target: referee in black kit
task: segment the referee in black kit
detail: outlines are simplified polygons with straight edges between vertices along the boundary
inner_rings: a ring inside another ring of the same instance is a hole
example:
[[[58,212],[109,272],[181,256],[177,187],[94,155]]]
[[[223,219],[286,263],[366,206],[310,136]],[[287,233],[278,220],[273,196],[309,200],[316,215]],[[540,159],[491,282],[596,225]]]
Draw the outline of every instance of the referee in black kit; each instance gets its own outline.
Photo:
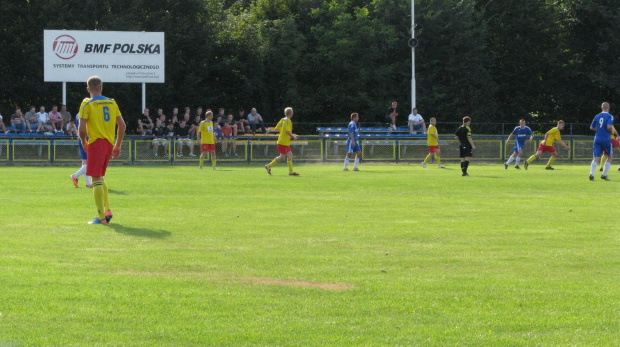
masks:
[[[461,164],[462,176],[469,176],[467,172],[470,160],[472,156],[472,151],[476,149],[471,136],[471,128],[470,130],[471,119],[468,115],[463,118],[463,124],[459,127],[455,133],[455,139],[457,139],[461,142],[459,147],[460,151]]]

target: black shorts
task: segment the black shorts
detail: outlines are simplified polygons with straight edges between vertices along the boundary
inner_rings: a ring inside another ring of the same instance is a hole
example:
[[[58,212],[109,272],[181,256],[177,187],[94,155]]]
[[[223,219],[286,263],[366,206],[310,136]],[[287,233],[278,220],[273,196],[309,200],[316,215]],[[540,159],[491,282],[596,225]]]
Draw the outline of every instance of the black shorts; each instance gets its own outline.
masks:
[[[460,157],[463,158],[468,157],[472,157],[472,147],[469,145],[465,145],[461,144],[459,148],[460,150]]]

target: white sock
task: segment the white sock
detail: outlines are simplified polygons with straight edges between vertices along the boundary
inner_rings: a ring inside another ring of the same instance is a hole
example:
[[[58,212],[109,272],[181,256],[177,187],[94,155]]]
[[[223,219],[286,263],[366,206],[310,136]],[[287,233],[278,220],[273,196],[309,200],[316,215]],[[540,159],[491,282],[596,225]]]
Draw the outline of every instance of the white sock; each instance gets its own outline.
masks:
[[[348,169],[347,168],[349,164],[349,160],[350,161],[348,156],[346,156],[344,162],[344,169]]]
[[[87,186],[88,186],[92,185],[92,181],[91,176],[85,175],[85,182]]]
[[[506,163],[506,165],[508,165],[515,159],[514,155],[511,155]]]
[[[515,164],[517,167],[520,163],[520,161],[521,157],[517,156],[515,160]]]
[[[597,162],[593,160],[591,163],[591,166],[590,175],[593,176],[598,164]]]
[[[611,162],[607,161],[606,161],[604,165],[603,176],[607,176],[609,170],[611,166]]]
[[[74,175],[74,177],[78,178],[80,176],[85,174],[86,169],[86,165],[84,164]]]
[[[356,157],[354,161],[354,168],[355,170],[358,166],[359,162],[359,157]]]

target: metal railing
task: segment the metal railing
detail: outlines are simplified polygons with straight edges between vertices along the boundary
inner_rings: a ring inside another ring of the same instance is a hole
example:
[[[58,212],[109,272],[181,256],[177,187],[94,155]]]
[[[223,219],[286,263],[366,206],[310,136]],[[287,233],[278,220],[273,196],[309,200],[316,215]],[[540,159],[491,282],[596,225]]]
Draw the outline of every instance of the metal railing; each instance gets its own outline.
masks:
[[[59,163],[79,161],[78,146],[78,139],[67,137],[49,137],[0,136],[0,163]],[[193,140],[180,141],[176,139],[163,141],[128,136],[124,139],[121,155],[111,162],[130,164],[182,164],[195,163],[200,153],[200,146]],[[425,135],[395,136],[386,135],[382,136],[362,137],[360,142],[364,160],[378,162],[414,162],[423,160],[428,153]],[[272,136],[244,136],[224,139],[216,145],[216,154],[218,161],[236,163],[251,163],[268,161],[279,155],[276,150],[276,138]],[[298,141],[292,141],[291,147],[295,161],[316,162],[321,163],[342,161],[346,152],[346,137],[336,138],[325,136],[302,136]],[[506,148],[505,143],[507,136],[473,136],[477,148],[474,152],[475,161],[502,162],[512,154],[513,141]],[[592,160],[592,136],[564,136],[563,141],[572,148],[568,151],[554,143],[559,155],[558,161],[570,162]],[[459,159],[459,146],[453,136],[440,136],[440,144],[443,161],[455,161]],[[541,136],[526,144],[523,157],[528,157],[534,153],[543,137]]]

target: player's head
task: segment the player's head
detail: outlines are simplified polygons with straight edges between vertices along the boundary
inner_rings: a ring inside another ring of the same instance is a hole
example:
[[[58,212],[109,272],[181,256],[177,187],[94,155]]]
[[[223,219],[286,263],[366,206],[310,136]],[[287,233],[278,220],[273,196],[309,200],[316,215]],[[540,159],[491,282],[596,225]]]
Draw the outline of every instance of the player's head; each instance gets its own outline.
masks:
[[[610,106],[608,102],[603,102],[601,107],[603,112],[609,112],[610,108]]]
[[[103,83],[100,77],[96,76],[91,76],[87,81],[87,88],[90,94],[91,93],[95,93],[93,94],[101,93],[102,91],[102,85]]]
[[[520,119],[519,122],[520,127],[523,128],[525,127],[526,123],[525,119]]]
[[[429,119],[431,125],[435,126],[436,124],[436,119],[435,117],[431,117],[430,120]]]
[[[351,121],[358,122],[359,118],[359,114],[357,113],[352,113],[350,116]]]
[[[293,117],[294,113],[292,108],[291,107],[287,107],[286,109],[285,107],[284,113],[286,117],[291,118]]]
[[[558,120],[557,126],[559,130],[562,130],[564,128],[565,124],[566,123],[562,120],[560,120],[559,122]]]
[[[213,112],[211,111],[207,111],[206,116],[207,121],[211,121],[213,117]]]
[[[463,124],[468,125],[471,123],[471,118],[469,116],[465,116],[464,118],[463,116]]]

